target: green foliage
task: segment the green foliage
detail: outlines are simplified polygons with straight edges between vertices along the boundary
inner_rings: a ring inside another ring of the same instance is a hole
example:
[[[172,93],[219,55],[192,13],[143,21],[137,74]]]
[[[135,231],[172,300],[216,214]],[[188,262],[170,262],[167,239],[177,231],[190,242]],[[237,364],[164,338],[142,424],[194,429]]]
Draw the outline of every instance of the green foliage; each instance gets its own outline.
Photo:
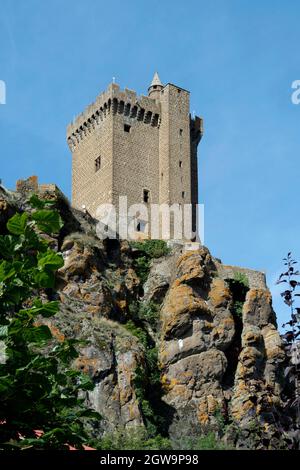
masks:
[[[166,420],[164,414],[163,405],[161,401],[162,389],[161,390],[160,371],[158,361],[158,349],[149,345],[145,350],[145,362],[144,366],[138,366],[135,371],[134,383],[136,395],[138,400],[148,434],[152,437],[166,433]]]
[[[10,233],[14,234],[15,235],[20,235],[25,233],[25,230],[27,226],[28,214],[26,213],[21,214],[17,213],[7,222],[7,227]]]
[[[54,200],[44,200],[39,198],[37,194],[32,194],[28,201],[32,208],[38,209],[42,209],[46,208],[50,206],[50,207],[56,204],[56,201]]]
[[[149,324],[153,330],[157,329],[160,313],[160,308],[153,300],[148,302],[136,302],[130,305],[130,313],[135,322],[140,322],[143,324]]]
[[[244,287],[249,288],[249,281],[246,275],[247,274],[245,274],[241,272],[235,272],[234,277],[234,281],[243,285]]]
[[[148,341],[147,338],[147,334],[141,327],[137,326],[136,325],[132,320],[130,320],[123,326],[129,331],[135,336],[136,336],[144,347],[147,348]]]
[[[214,417],[217,423],[218,427],[218,431],[219,435],[221,433],[222,435],[225,434],[228,424],[226,424],[226,420],[220,408],[217,408],[215,412],[214,413]]]
[[[242,319],[242,313],[244,302],[242,301],[238,301],[238,300],[233,302],[232,310],[233,314],[234,315],[241,319]]]
[[[0,337],[4,345],[4,356],[0,361],[0,449],[5,447],[64,448],[67,443],[80,447],[87,439],[84,429],[83,419],[100,419],[98,414],[86,409],[82,399],[78,399],[78,391],[92,390],[93,384],[87,376],[78,371],[68,369],[69,363],[77,357],[74,340],[57,343],[54,339],[48,326],[42,324],[38,317],[51,317],[59,310],[58,301],[42,301],[38,296],[41,288],[51,289],[54,285],[56,270],[63,265],[62,257],[50,249],[47,242],[38,236],[37,231],[43,229],[48,233],[54,233],[60,229],[62,224],[59,214],[55,211],[44,209],[46,203],[33,196],[30,201],[39,209],[31,214],[26,213],[14,215],[7,223],[8,234],[0,236]],[[43,435],[37,439],[34,430],[43,430]]]
[[[147,323],[156,327],[159,314],[158,306],[152,302],[145,303],[135,302],[130,309],[131,319],[123,326],[139,339],[144,348],[144,357],[145,361],[143,365],[138,366],[135,371],[134,384],[135,390],[144,421],[149,436],[153,437],[165,432],[166,427],[165,418],[163,417],[161,397],[162,391],[160,377],[160,370],[158,362],[158,352],[152,339],[147,330]]]
[[[38,210],[32,214],[32,218],[36,223],[37,227],[43,232],[47,233],[48,234],[57,233],[63,225],[60,216],[58,212],[45,209],[40,209],[42,210]]]
[[[151,259],[146,256],[147,255],[143,255],[141,256],[140,256],[134,260],[133,265],[138,277],[140,278],[142,284],[144,284],[146,281],[148,277],[150,269],[150,265]]]
[[[93,443],[94,446],[102,450],[186,450],[227,450],[232,449],[227,446],[218,438],[214,432],[210,432],[204,435],[197,437],[191,437],[181,438],[180,443],[172,443],[169,439],[158,434],[154,437],[151,437],[145,428],[139,427],[141,428],[129,429],[119,429],[114,432],[105,434],[100,441]]]
[[[112,433],[106,435],[97,443],[97,447],[102,450],[168,450],[172,449],[169,439],[165,438],[160,435],[156,435],[155,437],[149,437],[149,435],[145,429],[141,427],[129,430],[120,429]]]
[[[143,240],[145,241],[141,241],[131,242],[131,246],[146,254],[149,258],[160,258],[160,257],[168,255],[170,253],[170,249],[167,246],[166,242],[163,240]]]
[[[167,255],[171,252],[164,240],[145,240],[141,241],[131,242],[131,247],[136,249],[141,252],[140,256],[134,260],[134,267],[143,284],[147,279],[149,272],[150,267],[150,263],[153,258],[159,258]]]
[[[231,310],[234,317],[240,320],[242,319],[242,311],[246,296],[247,292],[249,289],[249,282],[247,277],[244,273],[236,272],[233,279],[227,279],[228,284],[232,295],[232,301],[233,301]]]
[[[209,432],[198,437],[188,438],[183,438],[178,446],[177,444],[176,448],[180,448],[182,450],[229,450],[229,448],[217,437],[215,432]]]

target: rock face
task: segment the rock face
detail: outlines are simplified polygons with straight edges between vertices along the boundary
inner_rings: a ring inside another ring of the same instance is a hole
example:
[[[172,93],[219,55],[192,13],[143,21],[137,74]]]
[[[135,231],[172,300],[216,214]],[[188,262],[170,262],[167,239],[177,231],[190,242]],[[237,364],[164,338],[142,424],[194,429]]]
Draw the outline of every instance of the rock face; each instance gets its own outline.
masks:
[[[147,421],[136,379],[139,370],[147,370],[147,348],[136,331],[144,330],[154,350],[158,350],[157,372],[160,376],[160,399],[168,413],[168,432],[172,439],[196,435],[208,429],[216,429],[223,422],[230,424],[228,434],[231,443],[237,447],[258,447],[251,435],[256,429],[253,423],[271,431],[268,446],[276,445],[276,430],[274,426],[274,413],[279,413],[281,404],[281,364],[285,358],[270,295],[262,273],[225,265],[213,258],[207,248],[188,249],[182,244],[175,245],[169,254],[152,261],[147,282],[142,286],[137,273],[134,255],[128,242],[112,240],[100,241],[96,236],[94,221],[86,215],[71,209],[64,198],[48,193],[41,196],[55,199],[65,223],[59,237],[50,240],[52,246],[63,254],[65,263],[58,273],[55,297],[61,301],[61,311],[47,322],[58,342],[71,337],[85,342],[78,345],[80,354],[73,365],[91,376],[96,388],[85,397],[88,404],[102,415],[103,419],[91,432],[97,437],[120,426],[127,428],[147,425]],[[27,208],[24,197],[0,192],[0,231],[5,232],[6,221],[15,211]],[[159,314],[155,328],[147,317],[136,320],[132,313],[132,305],[156,304]],[[151,382],[148,387],[151,397]]]
[[[185,253],[177,260],[177,269],[161,309],[160,361],[163,373],[162,378],[165,393],[164,400],[176,410],[176,416],[169,430],[177,437],[184,431],[188,434],[198,433],[203,425],[216,424],[216,418],[220,412],[241,428],[246,428],[255,417],[265,424],[273,423],[272,405],[280,405],[280,364],[284,358],[281,340],[276,327],[275,313],[272,309],[270,293],[264,284],[259,288],[252,288],[250,282],[240,319],[234,309],[234,299],[230,287],[230,278],[233,274],[232,269],[228,270],[228,277],[226,282],[225,267],[214,261],[206,247]],[[256,286],[258,276],[249,271],[249,278]]]
[[[235,377],[235,385],[231,405],[231,411],[233,418],[246,428],[253,416],[257,416],[267,423],[272,419],[272,405],[280,405],[281,378],[280,373],[280,364],[284,359],[284,354],[280,337],[275,325],[275,316],[271,304],[271,296],[269,290],[259,289],[250,289],[246,297],[246,301],[243,307],[243,316],[242,345]]]

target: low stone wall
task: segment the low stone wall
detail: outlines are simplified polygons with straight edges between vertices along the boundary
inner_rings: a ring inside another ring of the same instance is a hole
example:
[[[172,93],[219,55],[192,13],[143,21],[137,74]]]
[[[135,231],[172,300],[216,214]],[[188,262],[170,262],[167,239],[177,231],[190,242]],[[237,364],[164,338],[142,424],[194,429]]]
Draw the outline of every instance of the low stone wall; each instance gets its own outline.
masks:
[[[261,289],[267,289],[266,281],[266,277],[264,272],[257,271],[246,268],[236,266],[226,265],[221,264],[218,261],[215,263],[217,268],[219,277],[223,279],[233,279],[237,273],[241,273],[245,275],[249,281],[249,285],[250,289],[260,288]]]

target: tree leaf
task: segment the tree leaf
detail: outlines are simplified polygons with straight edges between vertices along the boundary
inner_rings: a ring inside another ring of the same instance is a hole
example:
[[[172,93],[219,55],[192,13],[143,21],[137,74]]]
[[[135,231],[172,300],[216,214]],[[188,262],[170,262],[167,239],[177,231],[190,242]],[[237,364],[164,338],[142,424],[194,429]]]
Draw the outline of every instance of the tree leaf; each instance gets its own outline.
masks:
[[[30,314],[31,312],[34,316],[39,314],[45,317],[50,317],[54,315],[58,312],[59,308],[59,302],[57,301],[51,301],[43,304],[40,300],[32,308],[28,309],[21,310],[20,313],[24,313],[26,312]]]
[[[24,339],[30,343],[39,343],[52,339],[52,335],[50,330],[48,326],[44,325],[40,325],[42,326],[34,326],[31,328],[27,328],[23,333],[23,335]]]
[[[53,288],[55,284],[55,276],[54,272],[50,271],[49,272],[45,271],[40,271],[42,272],[37,272],[34,277],[35,282],[37,283],[39,287],[44,288]]]
[[[15,245],[12,235],[3,235],[5,236],[0,236],[0,252],[2,257],[6,259],[11,257],[13,253]]]
[[[28,218],[28,214],[24,212],[25,213],[19,214],[20,213],[15,214],[12,218],[11,217],[7,223],[7,228],[9,232],[15,235],[20,235],[25,233],[25,229],[27,225]]]
[[[8,325],[1,325],[0,328],[0,339],[2,339],[6,337],[7,337],[8,331]]]
[[[47,234],[58,233],[63,226],[63,222],[58,212],[54,210],[41,209],[37,211],[32,214],[32,218],[36,223],[39,229]]]
[[[46,251],[48,252],[38,254],[38,269],[42,270],[45,269],[53,271],[55,271],[60,268],[64,265],[64,261],[62,256],[56,253],[51,250]]]
[[[15,269],[14,268],[11,264],[4,260],[0,264],[0,282],[4,282],[13,277],[16,273]]]
[[[48,206],[50,205],[54,205],[56,202],[57,201],[52,201],[40,199],[37,195],[38,194],[33,194],[28,201],[31,206],[36,209],[43,209]]]

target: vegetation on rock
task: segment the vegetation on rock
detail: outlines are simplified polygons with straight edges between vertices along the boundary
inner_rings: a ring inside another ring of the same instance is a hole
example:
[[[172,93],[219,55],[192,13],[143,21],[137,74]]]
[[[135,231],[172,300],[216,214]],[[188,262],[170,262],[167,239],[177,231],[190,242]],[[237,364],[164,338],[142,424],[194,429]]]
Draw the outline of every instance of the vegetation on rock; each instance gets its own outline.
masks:
[[[242,320],[242,311],[246,296],[247,292],[249,289],[249,282],[246,275],[242,273],[236,272],[233,279],[228,279],[227,282],[231,291],[233,304],[232,307],[232,312],[234,316]]]
[[[283,338],[286,348],[284,352],[271,302],[271,296],[261,275],[252,277],[247,270],[236,271],[212,257],[208,249],[203,246],[195,250],[173,249],[171,256],[165,241],[144,241],[131,243],[115,240],[99,241],[92,221],[70,207],[66,201],[41,200],[36,196],[31,197],[29,203],[22,194],[2,196],[4,203],[0,207],[0,447],[63,448],[67,444],[80,448],[83,442],[104,450],[125,449],[222,449],[226,448],[271,449],[294,447],[298,430],[297,367],[299,309],[295,305],[298,284],[294,277],[298,275],[290,255],[286,258],[287,267],[280,279],[287,287],[282,296],[291,309],[291,320],[287,322],[288,330]],[[102,417],[85,407],[99,411]],[[288,381],[282,375],[284,367]]]
[[[131,242],[131,247],[136,250],[138,250],[138,256],[134,260],[133,265],[143,285],[145,283],[148,277],[150,269],[150,264],[152,259],[161,257],[166,256],[171,252],[164,240],[145,240],[143,241],[139,241]]]

